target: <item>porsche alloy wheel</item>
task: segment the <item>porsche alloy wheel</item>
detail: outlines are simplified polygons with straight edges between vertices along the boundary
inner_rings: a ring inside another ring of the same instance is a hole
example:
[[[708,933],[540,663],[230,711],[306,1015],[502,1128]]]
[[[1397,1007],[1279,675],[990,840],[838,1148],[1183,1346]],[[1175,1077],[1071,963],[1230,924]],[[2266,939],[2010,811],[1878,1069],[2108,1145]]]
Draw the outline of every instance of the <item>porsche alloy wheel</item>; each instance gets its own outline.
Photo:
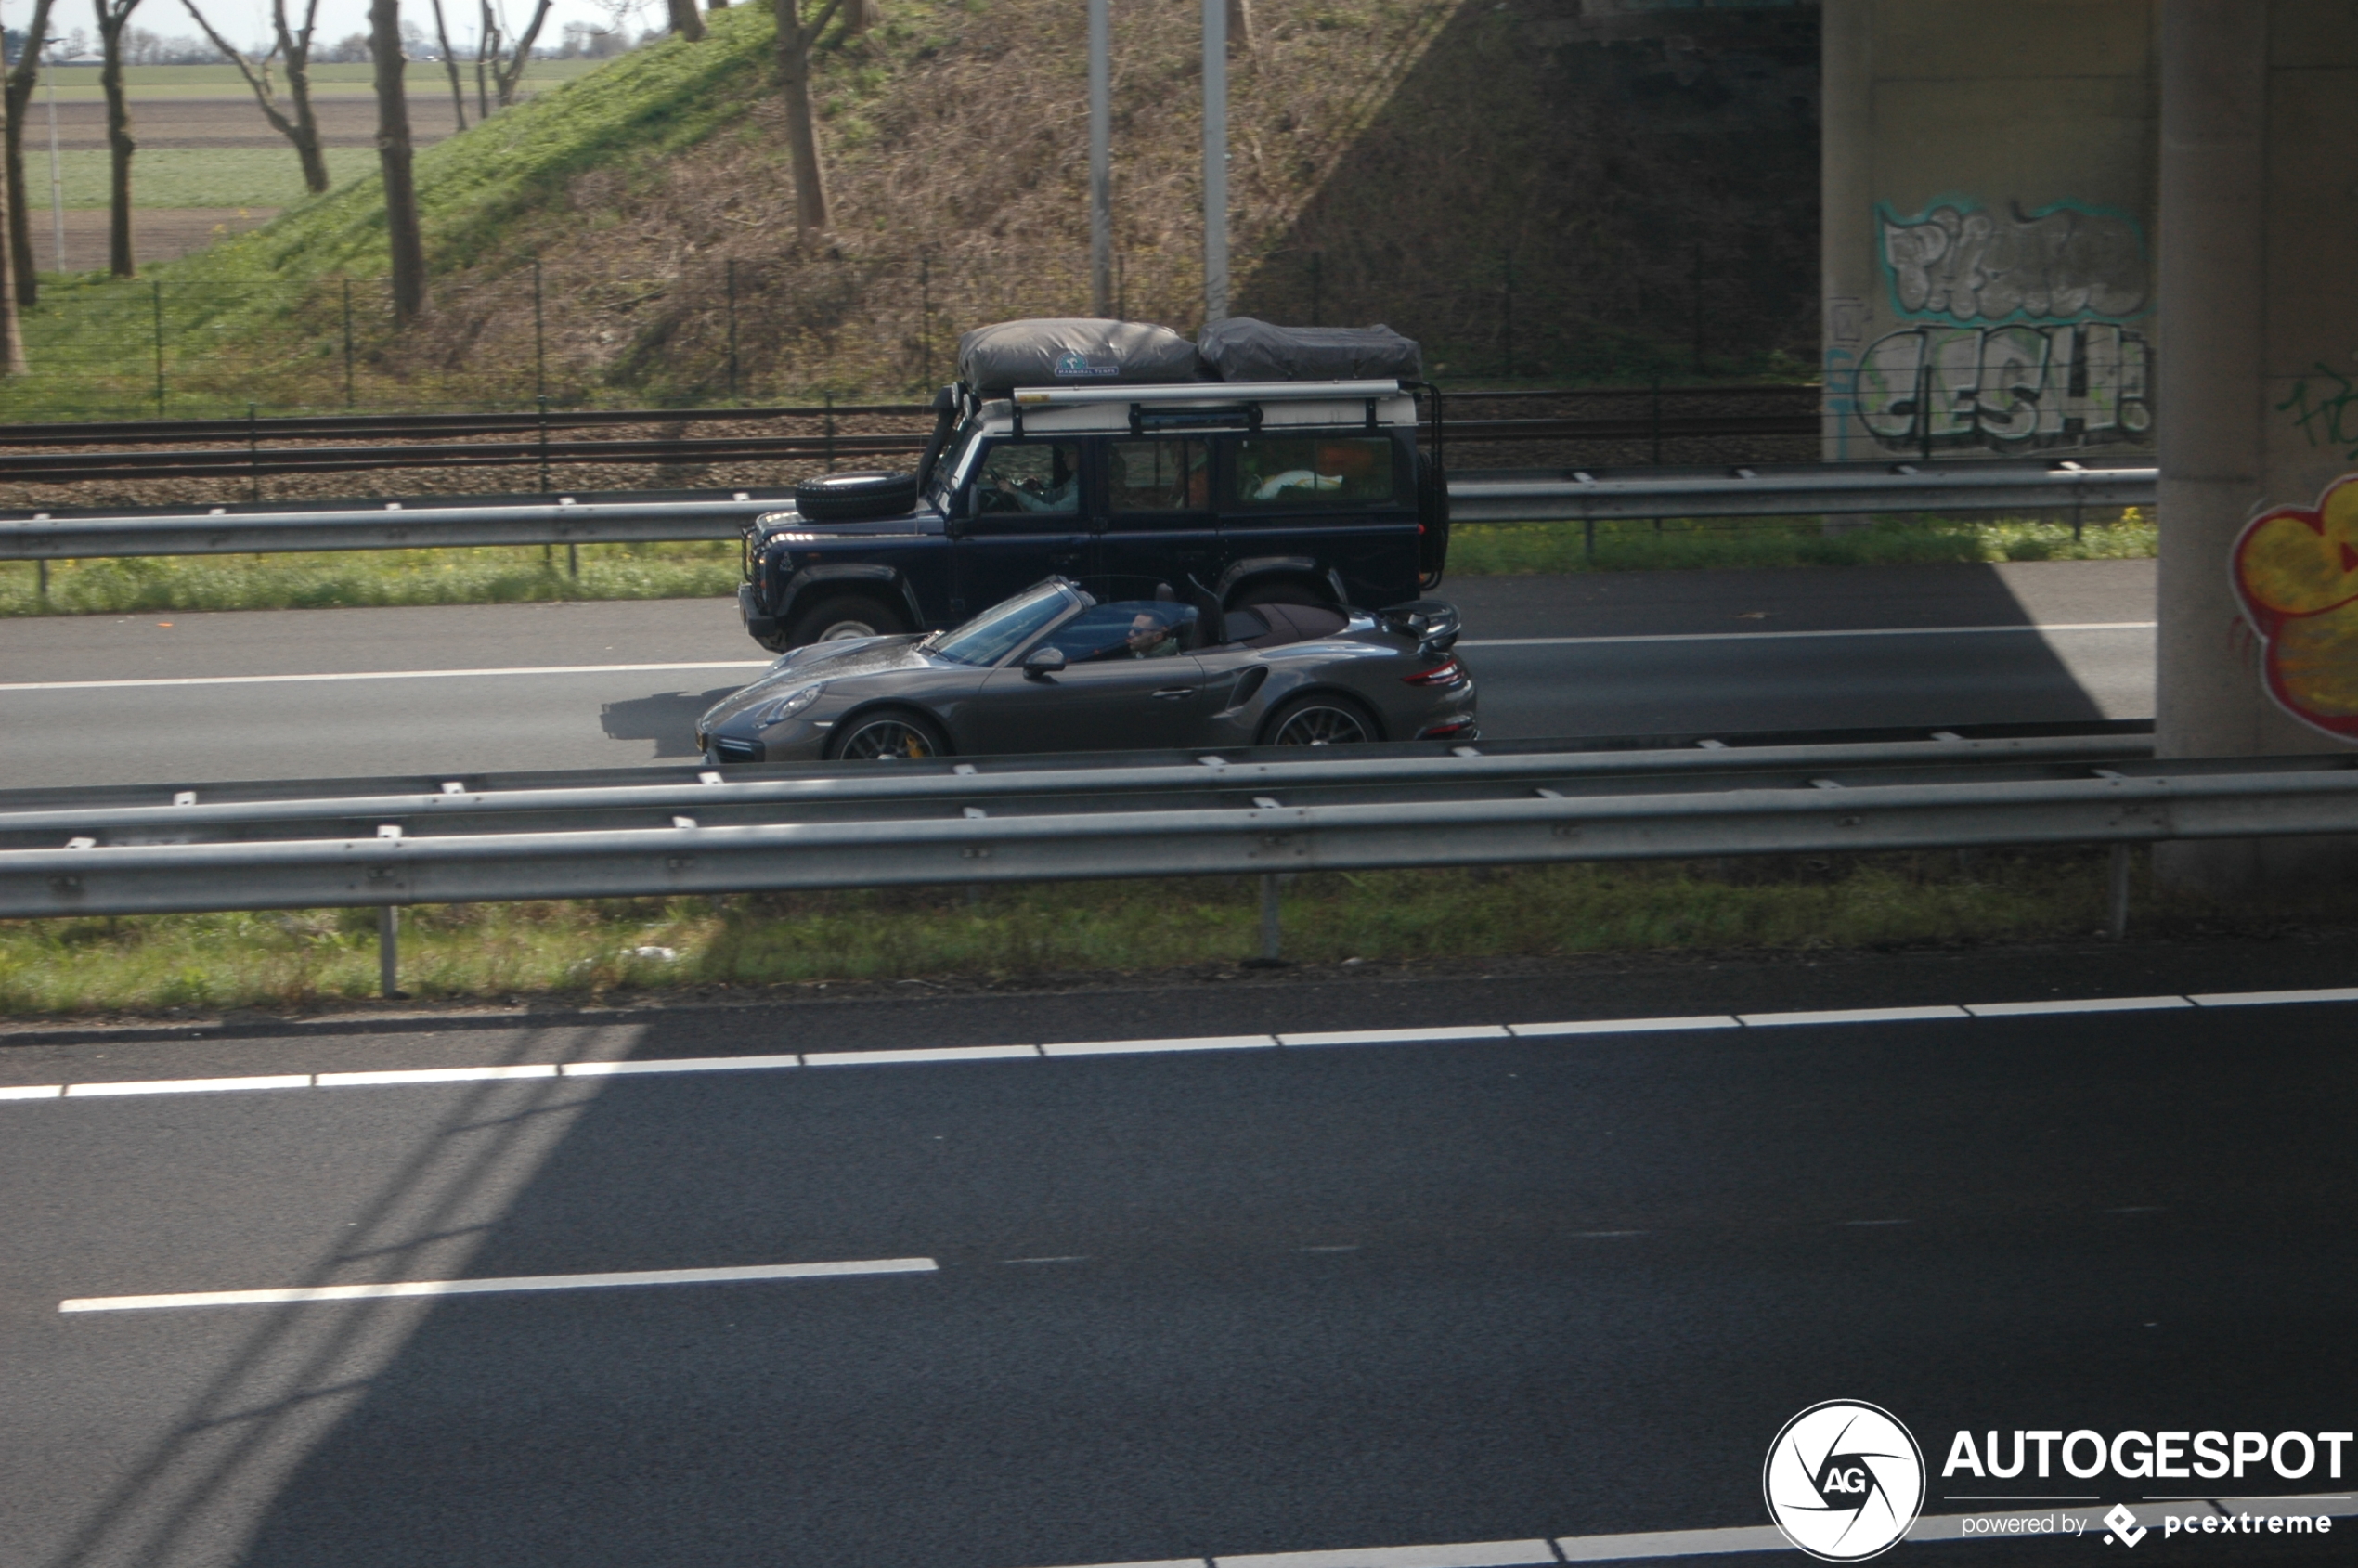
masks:
[[[1355,706],[1336,699],[1312,697],[1301,700],[1281,710],[1273,724],[1268,744],[1278,745],[1323,745],[1368,743],[1376,739],[1372,723]]]
[[[947,744],[932,724],[914,714],[883,713],[853,721],[837,739],[833,755],[839,759],[876,761],[926,758],[949,754]]]

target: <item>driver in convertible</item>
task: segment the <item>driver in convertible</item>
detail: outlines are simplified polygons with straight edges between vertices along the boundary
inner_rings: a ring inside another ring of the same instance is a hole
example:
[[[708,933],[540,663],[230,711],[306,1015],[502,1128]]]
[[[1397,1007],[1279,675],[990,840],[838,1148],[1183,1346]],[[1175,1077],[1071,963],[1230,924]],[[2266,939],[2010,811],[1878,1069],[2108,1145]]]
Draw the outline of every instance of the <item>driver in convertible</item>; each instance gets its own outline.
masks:
[[[1141,609],[1134,618],[1124,644],[1128,656],[1134,658],[1153,658],[1176,654],[1180,650],[1180,628],[1177,620],[1167,621],[1151,609]]]

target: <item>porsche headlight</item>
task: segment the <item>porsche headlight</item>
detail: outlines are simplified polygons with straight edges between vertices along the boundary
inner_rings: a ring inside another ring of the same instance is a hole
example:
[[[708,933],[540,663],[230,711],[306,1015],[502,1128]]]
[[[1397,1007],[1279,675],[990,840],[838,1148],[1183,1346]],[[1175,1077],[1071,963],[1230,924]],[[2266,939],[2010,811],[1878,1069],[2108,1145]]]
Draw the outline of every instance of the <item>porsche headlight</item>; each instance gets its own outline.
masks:
[[[767,728],[806,710],[815,703],[824,689],[823,682],[808,686],[759,707],[753,715],[753,723],[759,728]]]

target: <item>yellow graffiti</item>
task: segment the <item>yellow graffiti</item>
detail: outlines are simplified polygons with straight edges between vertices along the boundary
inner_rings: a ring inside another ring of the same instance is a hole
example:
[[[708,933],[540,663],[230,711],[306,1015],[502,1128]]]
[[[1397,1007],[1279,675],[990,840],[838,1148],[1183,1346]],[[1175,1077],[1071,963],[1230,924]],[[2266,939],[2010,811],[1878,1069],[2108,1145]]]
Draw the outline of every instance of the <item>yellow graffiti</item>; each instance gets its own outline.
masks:
[[[2280,509],[2255,519],[2241,534],[2234,551],[2234,580],[2251,623],[2266,643],[2262,676],[2274,698],[2301,720],[2342,738],[2358,740],[2358,475],[2349,475],[2327,486],[2314,509]]]

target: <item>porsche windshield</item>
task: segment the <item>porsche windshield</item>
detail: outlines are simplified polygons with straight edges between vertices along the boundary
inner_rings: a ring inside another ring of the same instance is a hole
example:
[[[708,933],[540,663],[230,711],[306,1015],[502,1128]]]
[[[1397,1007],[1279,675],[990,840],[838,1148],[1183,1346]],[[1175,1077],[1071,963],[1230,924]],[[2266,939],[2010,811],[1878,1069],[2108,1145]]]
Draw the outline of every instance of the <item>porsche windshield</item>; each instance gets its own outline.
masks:
[[[1072,608],[1079,596],[1059,582],[1047,582],[994,606],[954,629],[939,634],[926,651],[951,661],[972,666],[991,667]]]

